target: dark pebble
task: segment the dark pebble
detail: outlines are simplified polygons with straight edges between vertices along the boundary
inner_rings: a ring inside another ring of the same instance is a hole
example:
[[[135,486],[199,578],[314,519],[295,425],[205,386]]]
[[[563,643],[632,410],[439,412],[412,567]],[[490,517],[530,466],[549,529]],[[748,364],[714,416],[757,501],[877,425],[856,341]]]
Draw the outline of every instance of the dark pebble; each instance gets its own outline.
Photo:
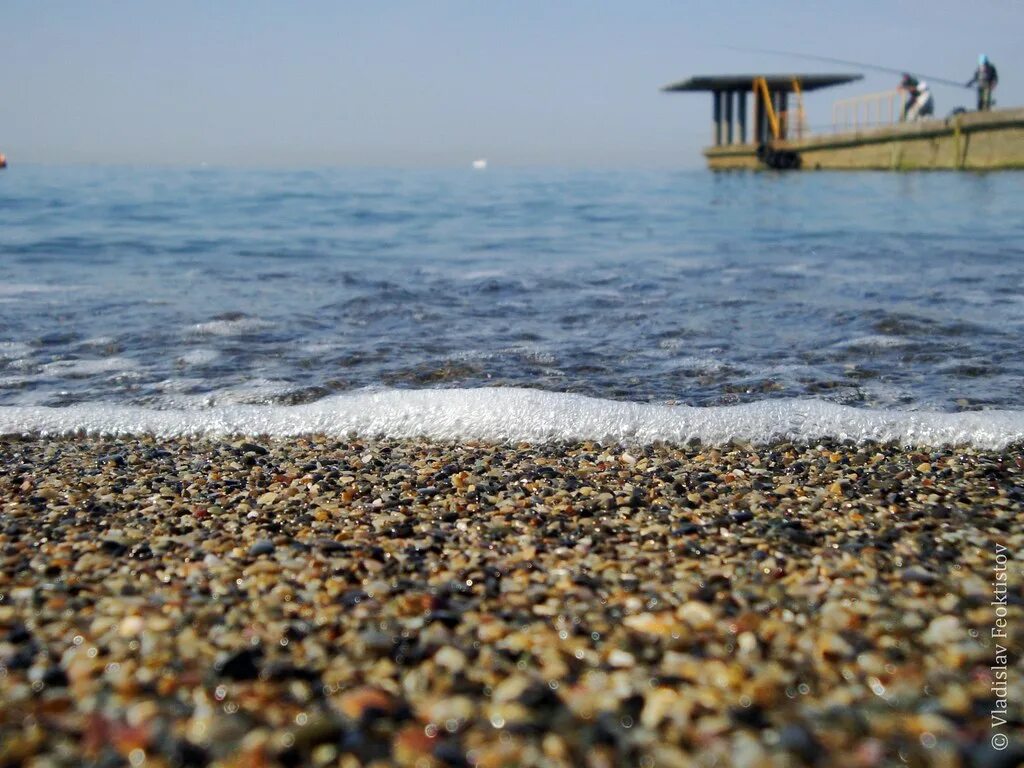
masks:
[[[355,589],[357,590],[349,590],[342,594],[340,600],[342,605],[346,607],[354,607],[369,598],[368,597],[367,593],[362,590]]]
[[[460,747],[458,743],[452,740],[445,740],[435,746],[433,752],[433,756],[444,765],[454,768],[463,768],[469,764],[465,756],[464,750]]]
[[[274,552],[275,546],[273,542],[266,539],[262,539],[253,544],[248,551],[249,556],[255,557],[266,554],[270,554]]]
[[[23,643],[32,639],[32,634],[23,623],[16,623],[7,633],[6,638],[7,642],[14,644],[18,644]]]
[[[1004,750],[998,750],[989,744],[985,744],[975,749],[970,753],[967,764],[971,768],[1019,768],[1024,762],[1024,745],[1010,742]]]
[[[692,523],[686,523],[672,531],[672,534],[677,536],[697,534],[701,532],[702,526]]]
[[[804,764],[813,766],[819,764],[823,749],[821,744],[813,733],[807,728],[800,724],[790,724],[783,727],[779,733],[779,744],[781,748],[793,754],[801,760]]]
[[[219,677],[235,680],[253,680],[258,678],[260,673],[259,667],[260,653],[253,649],[245,649],[223,656],[214,666],[214,670]]]
[[[47,669],[44,673],[41,679],[44,685],[48,687],[66,687],[69,681],[64,670],[59,667],[54,666]]]
[[[443,610],[439,610],[430,612],[427,617],[427,623],[439,622],[449,629],[454,628],[460,624],[462,620],[461,615],[453,611]]]

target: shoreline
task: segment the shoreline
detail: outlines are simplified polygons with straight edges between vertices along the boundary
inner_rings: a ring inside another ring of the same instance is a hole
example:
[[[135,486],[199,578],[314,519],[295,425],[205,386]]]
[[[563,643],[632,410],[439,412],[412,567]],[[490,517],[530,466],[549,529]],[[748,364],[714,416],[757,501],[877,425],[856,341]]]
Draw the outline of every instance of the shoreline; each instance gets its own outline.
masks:
[[[995,680],[993,581],[997,553],[1016,558],[1024,545],[1024,461],[1020,449],[906,448],[880,444],[640,446],[576,443],[506,445],[361,438],[0,437],[0,765],[115,765],[658,765],[852,765],[990,765],[1022,748],[1024,685],[1014,632],[1024,633],[1024,601],[1012,568],[1006,586],[1007,680]],[[1004,685],[1009,752],[992,751],[990,714],[994,684]]]

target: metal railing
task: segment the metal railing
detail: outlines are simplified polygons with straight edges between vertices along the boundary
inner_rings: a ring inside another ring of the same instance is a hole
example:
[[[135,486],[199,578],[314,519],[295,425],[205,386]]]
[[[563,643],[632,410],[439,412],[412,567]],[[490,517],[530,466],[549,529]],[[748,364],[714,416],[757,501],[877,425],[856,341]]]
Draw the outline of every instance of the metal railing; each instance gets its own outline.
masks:
[[[890,125],[900,122],[904,117],[905,102],[906,94],[898,89],[839,100],[834,103],[832,115],[833,131],[845,131]]]
[[[802,106],[801,106],[779,113],[780,129],[787,138],[794,139],[800,139],[808,135],[810,132],[806,117],[805,111]]]

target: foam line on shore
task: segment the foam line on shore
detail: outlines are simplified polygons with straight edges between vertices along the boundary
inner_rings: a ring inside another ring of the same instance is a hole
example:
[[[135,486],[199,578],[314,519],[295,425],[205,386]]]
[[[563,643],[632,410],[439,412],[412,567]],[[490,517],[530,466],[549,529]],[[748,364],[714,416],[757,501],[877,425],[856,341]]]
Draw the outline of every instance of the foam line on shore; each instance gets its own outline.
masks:
[[[1024,411],[985,411],[954,413],[860,409],[816,400],[780,399],[733,406],[695,407],[623,402],[521,388],[479,388],[475,389],[391,390],[343,394],[302,405],[231,405],[189,410],[161,410],[122,405],[80,404],[61,408],[20,406],[0,407],[0,433],[66,434],[83,431],[98,434],[152,434],[163,436],[243,434],[285,436],[314,433],[341,436],[353,433],[401,438],[420,437],[442,440],[519,441],[594,440],[648,443],[659,441],[682,443],[696,438],[713,445],[735,440],[763,443],[780,440],[807,441],[822,439],[891,442],[907,445],[967,444],[995,450],[1024,439]]]

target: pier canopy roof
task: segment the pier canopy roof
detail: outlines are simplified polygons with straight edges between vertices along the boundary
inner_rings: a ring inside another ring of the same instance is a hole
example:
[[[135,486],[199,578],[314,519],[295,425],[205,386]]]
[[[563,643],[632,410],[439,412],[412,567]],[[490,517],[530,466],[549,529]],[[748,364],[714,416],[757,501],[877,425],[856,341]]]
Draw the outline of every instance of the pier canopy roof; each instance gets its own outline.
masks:
[[[662,91],[668,92],[725,91],[753,91],[755,79],[764,78],[769,90],[773,92],[794,92],[797,88],[796,83],[801,91],[809,91],[848,83],[864,78],[859,74],[795,74],[747,75],[717,75],[697,76],[663,87]]]

